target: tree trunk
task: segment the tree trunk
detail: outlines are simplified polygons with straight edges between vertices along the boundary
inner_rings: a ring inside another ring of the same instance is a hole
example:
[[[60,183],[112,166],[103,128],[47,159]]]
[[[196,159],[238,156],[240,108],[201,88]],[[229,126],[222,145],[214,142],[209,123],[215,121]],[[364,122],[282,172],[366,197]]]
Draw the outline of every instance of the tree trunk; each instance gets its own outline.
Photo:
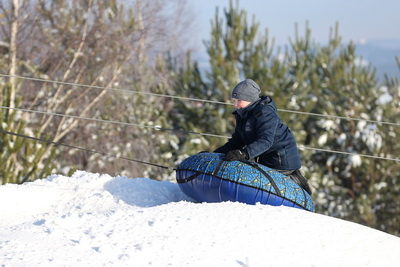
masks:
[[[15,108],[16,80],[15,76],[17,68],[17,42],[18,22],[19,4],[19,0],[13,0],[12,5],[12,19],[11,26],[10,49],[10,66],[9,73],[10,77],[9,79],[11,92],[10,93],[10,108]]]

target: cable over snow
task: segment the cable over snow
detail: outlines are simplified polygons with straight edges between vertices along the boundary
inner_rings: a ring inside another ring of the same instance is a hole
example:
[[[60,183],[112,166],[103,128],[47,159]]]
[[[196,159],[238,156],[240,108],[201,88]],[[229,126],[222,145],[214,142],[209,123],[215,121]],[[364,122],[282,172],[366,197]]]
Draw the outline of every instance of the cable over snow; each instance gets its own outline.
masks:
[[[0,186],[0,266],[400,266],[400,238],[357,224],[334,218],[293,208],[225,202],[221,203],[195,203],[181,192],[177,184],[165,181],[161,182],[145,178],[114,177],[78,171],[71,177],[53,175],[45,179],[18,185],[9,184]]]

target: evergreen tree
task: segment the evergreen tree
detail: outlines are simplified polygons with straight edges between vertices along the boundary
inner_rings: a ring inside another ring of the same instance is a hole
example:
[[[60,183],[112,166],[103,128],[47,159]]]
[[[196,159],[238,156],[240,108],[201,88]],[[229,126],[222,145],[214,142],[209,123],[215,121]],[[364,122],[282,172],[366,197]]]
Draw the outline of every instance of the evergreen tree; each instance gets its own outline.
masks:
[[[262,93],[271,95],[277,104],[282,120],[293,130],[302,153],[303,170],[313,186],[317,212],[350,220],[393,233],[398,235],[398,209],[393,203],[399,202],[394,190],[398,188],[399,167],[395,162],[360,156],[364,154],[373,156],[396,157],[393,148],[398,148],[395,139],[399,130],[397,125],[388,126],[373,122],[383,120],[398,121],[398,84],[393,80],[386,83],[393,100],[389,106],[381,103],[383,93],[372,66],[360,64],[362,60],[356,53],[356,46],[352,43],[342,44],[337,25],[331,31],[331,35],[326,45],[320,45],[312,41],[311,31],[307,26],[304,36],[300,36],[296,27],[295,38],[283,49],[274,50],[273,43],[269,38],[267,32],[263,35],[258,34],[258,23],[247,24],[246,12],[234,7],[231,0],[229,9],[224,12],[225,23],[218,15],[217,11],[212,27],[210,41],[205,42],[210,60],[210,69],[205,75],[200,72],[196,64],[189,64],[179,72],[179,91],[186,96],[213,99],[230,103],[230,93],[233,86],[244,78],[253,78],[261,87]],[[186,129],[228,136],[232,133],[234,125],[230,112],[233,110],[229,105],[219,106],[208,104],[191,105],[182,103],[176,107],[174,119],[175,126]],[[227,140],[206,138],[197,147],[192,144],[194,136],[182,137],[180,146],[182,153],[192,154],[202,150],[213,150]]]

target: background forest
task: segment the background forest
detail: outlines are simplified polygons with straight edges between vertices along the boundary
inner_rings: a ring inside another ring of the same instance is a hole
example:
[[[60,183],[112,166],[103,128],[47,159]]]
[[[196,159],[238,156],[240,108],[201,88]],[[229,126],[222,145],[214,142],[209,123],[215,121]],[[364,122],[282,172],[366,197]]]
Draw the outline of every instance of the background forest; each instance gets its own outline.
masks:
[[[231,88],[246,77],[255,80],[276,102],[282,119],[293,131],[300,146],[304,172],[314,190],[313,196],[317,212],[359,223],[400,236],[400,168],[398,152],[400,145],[396,140],[400,133],[400,87],[398,77],[387,77],[382,82],[376,78],[374,66],[361,64],[355,43],[343,44],[336,24],[330,30],[330,38],[324,46],[312,41],[312,28],[297,31],[286,47],[275,47],[266,29],[261,29],[256,21],[248,22],[247,13],[231,4],[229,9],[215,14],[209,39],[204,41],[209,57],[209,69],[201,70],[191,55],[190,11],[183,0],[166,1],[160,0],[131,2],[90,0],[82,1],[33,1],[14,0],[0,2],[0,103],[0,183],[21,183],[47,177],[51,173],[69,175],[78,169],[131,177],[146,177],[174,180],[174,172],[128,160],[130,159],[168,166],[175,166],[189,155],[205,150],[212,151],[227,140],[234,128],[230,95]],[[70,146],[56,146],[36,139],[65,144]],[[84,148],[91,151],[80,150],[73,147]],[[11,133],[32,137],[25,138]]]

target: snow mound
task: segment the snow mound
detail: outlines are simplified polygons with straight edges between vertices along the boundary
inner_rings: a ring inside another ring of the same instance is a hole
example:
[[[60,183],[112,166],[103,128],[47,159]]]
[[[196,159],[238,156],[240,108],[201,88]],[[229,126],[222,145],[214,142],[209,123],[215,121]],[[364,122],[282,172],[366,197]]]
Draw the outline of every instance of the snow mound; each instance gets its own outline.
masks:
[[[332,266],[399,266],[400,238],[361,225],[330,217],[293,208],[225,202],[221,203],[196,203],[181,192],[177,183],[161,182],[145,178],[114,177],[80,171],[69,177],[53,175],[45,179],[19,185],[0,185],[0,261],[3,266],[134,266]]]

